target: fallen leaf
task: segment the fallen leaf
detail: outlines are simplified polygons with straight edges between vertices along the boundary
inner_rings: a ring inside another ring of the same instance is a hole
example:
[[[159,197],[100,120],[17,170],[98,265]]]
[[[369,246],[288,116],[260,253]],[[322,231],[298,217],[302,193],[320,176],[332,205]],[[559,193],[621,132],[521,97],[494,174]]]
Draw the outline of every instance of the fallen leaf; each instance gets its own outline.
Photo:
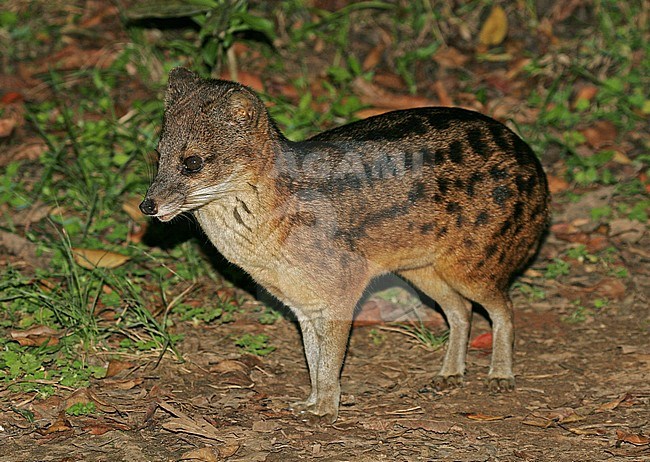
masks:
[[[617,445],[623,442],[638,446],[646,445],[650,444],[650,436],[639,434],[635,434],[627,432],[621,430],[617,430],[616,435],[617,433]]]
[[[13,131],[18,122],[12,118],[2,118],[4,119],[0,119],[0,138],[8,137]]]
[[[191,461],[214,462],[218,462],[220,454],[217,448],[211,447],[204,447],[191,450],[182,454],[180,458],[181,461],[185,461],[187,460]]]
[[[156,404],[162,409],[176,417],[163,423],[162,427],[169,431],[176,433],[185,433],[197,435],[206,438],[215,440],[221,442],[218,430],[201,416],[193,419],[175,407],[168,403],[162,401]]]
[[[144,379],[140,377],[129,379],[107,379],[101,382],[103,385],[112,388],[122,390],[129,390],[137,386],[141,385],[144,381]]]
[[[470,348],[476,349],[487,350],[492,349],[492,345],[493,339],[492,334],[492,332],[484,333],[479,335],[473,339],[470,343]]]
[[[621,403],[622,402],[630,397],[629,393],[625,393],[616,399],[607,403],[601,404],[603,405],[598,406],[597,411],[610,411],[616,409]]]
[[[219,452],[219,455],[223,458],[227,458],[232,456],[239,450],[240,446],[239,444],[235,443],[226,443],[225,445],[221,446],[218,448]]]
[[[0,100],[0,101],[3,105],[7,105],[24,101],[24,98],[22,94],[17,92],[10,91],[6,93],[5,93]]]
[[[435,52],[433,56],[433,60],[441,66],[448,68],[463,68],[469,60],[469,56],[461,52],[456,48],[449,46],[445,47],[441,47]]]
[[[433,87],[439,100],[439,104],[443,106],[454,106],[454,102],[449,95],[441,80],[434,81]]]
[[[405,420],[398,420],[391,425],[395,425],[412,430],[416,430],[420,429],[426,431],[439,434],[458,433],[464,433],[462,428],[444,421],[424,420],[423,419],[413,420],[403,419]]]
[[[59,344],[59,338],[62,334],[57,331],[46,326],[39,325],[23,331],[11,331],[10,336],[22,346],[40,346],[46,344],[51,346]]]
[[[625,296],[627,289],[625,283],[618,278],[610,277],[605,277],[593,286],[586,288],[585,291],[590,292],[594,292],[599,295],[608,299],[622,300]]]
[[[54,433],[60,432],[64,432],[72,429],[72,427],[66,416],[65,411],[61,411],[58,415],[57,419],[49,426],[45,429],[37,431],[43,435],[48,435]]]
[[[646,225],[636,220],[620,219],[614,219],[609,222],[609,234],[610,238],[615,238],[626,242],[637,243],[642,238],[646,231]]]
[[[507,16],[502,7],[495,5],[492,9],[489,15],[483,24],[478,37],[479,43],[486,46],[492,46],[499,45],[506,37],[508,30],[508,23]]]
[[[134,363],[130,362],[115,360],[111,360],[108,365],[106,373],[105,378],[115,377],[122,372],[131,369],[136,365]]]
[[[72,248],[74,260],[80,266],[87,269],[104,268],[112,269],[120,266],[130,260],[130,257],[125,255],[109,251],[97,249],[92,249]]]
[[[254,422],[252,427],[253,431],[265,433],[271,433],[281,428],[281,424],[277,421],[265,420],[261,420]]]
[[[263,92],[265,88],[261,78],[258,74],[255,74],[244,71],[238,70],[236,78],[237,82],[245,86],[249,87],[257,92]],[[220,74],[220,78],[227,80],[233,80],[233,78],[227,70],[225,70]]]
[[[572,104],[573,108],[575,108],[579,101],[583,100],[586,101],[591,101],[595,97],[599,90],[597,86],[589,84],[581,87],[576,93],[574,100]]]
[[[465,413],[461,415],[463,415],[468,418],[472,420],[481,421],[495,421],[504,420],[512,416],[504,416],[490,415],[479,413]]]
[[[568,189],[570,185],[567,181],[557,176],[548,174],[547,178],[549,189],[552,194],[555,194],[564,191]]]
[[[352,82],[352,86],[356,94],[358,94],[363,103],[371,106],[392,109],[402,109],[420,107],[435,106],[436,102],[424,97],[412,95],[404,95],[392,93],[387,91],[374,83],[368,82],[364,79],[359,77]]]
[[[362,70],[367,71],[374,69],[379,63],[386,48],[386,45],[383,41],[374,46],[366,56],[362,64]]]
[[[615,125],[609,121],[602,120],[594,122],[594,124],[580,131],[585,137],[587,143],[594,149],[601,149],[602,147],[609,146],[613,144],[618,134],[618,131]]]

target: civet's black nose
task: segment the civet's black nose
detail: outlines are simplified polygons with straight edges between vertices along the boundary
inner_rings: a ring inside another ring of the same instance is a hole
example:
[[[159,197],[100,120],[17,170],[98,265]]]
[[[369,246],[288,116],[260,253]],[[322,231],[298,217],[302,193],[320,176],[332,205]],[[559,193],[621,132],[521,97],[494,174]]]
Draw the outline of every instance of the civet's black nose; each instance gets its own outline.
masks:
[[[157,207],[155,203],[152,199],[148,198],[144,199],[139,206],[139,208],[143,214],[148,215],[155,215],[157,212]]]

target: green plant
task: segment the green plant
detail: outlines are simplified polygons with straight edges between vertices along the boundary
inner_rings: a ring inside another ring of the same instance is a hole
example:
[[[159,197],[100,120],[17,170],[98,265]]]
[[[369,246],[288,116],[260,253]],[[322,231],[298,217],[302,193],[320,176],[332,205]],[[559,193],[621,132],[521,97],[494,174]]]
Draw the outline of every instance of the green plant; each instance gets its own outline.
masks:
[[[542,288],[529,284],[517,281],[513,284],[513,288],[518,290],[524,294],[529,300],[543,300],[546,296],[546,292]]]
[[[559,258],[554,258],[552,262],[547,265],[544,276],[548,279],[555,279],[560,276],[564,276],[570,274],[570,264],[567,262]]]
[[[276,347],[268,344],[269,339],[267,335],[263,334],[244,334],[235,341],[235,345],[247,352],[259,356],[265,356],[274,351]]]
[[[79,402],[72,405],[65,410],[66,414],[74,416],[89,415],[94,414],[97,410],[96,406],[94,402],[90,401],[91,402]]]
[[[276,321],[282,317],[279,311],[275,310],[271,308],[265,307],[262,313],[259,315],[258,320],[261,324],[266,325],[270,325],[275,324]]]
[[[373,345],[378,346],[384,343],[385,341],[385,335],[382,333],[377,329],[371,329],[369,333],[369,337],[372,341]]]

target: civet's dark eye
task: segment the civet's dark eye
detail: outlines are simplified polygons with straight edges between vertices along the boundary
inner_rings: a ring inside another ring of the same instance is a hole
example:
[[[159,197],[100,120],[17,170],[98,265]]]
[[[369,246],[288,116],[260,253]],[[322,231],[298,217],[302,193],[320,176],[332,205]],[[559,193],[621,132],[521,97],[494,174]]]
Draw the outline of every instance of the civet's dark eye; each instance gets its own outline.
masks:
[[[183,166],[185,171],[189,173],[193,173],[197,172],[201,170],[203,166],[203,160],[198,156],[188,156],[183,162]]]

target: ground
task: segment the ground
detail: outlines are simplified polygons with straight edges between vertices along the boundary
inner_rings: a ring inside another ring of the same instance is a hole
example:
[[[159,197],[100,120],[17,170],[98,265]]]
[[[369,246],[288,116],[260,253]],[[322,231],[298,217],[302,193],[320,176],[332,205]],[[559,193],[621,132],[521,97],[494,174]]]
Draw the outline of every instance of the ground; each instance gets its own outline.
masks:
[[[393,15],[360,9],[359,16],[342,25],[333,20],[301,36],[307,45],[293,44],[307,23],[323,16],[263,10],[278,31],[273,50],[238,40],[226,64],[238,67],[238,78],[270,95],[268,101],[281,126],[298,138],[315,125],[329,126],[385,110],[423,104],[461,104],[522,125],[523,134],[539,152],[553,191],[553,223],[535,260],[514,284],[516,385],[514,392],[492,393],[484,386],[490,359],[489,320],[479,306],[475,309],[464,387],[440,391],[430,385],[442,362],[443,347],[421,340],[428,333],[443,335],[445,321],[435,307],[423,307],[415,294],[390,284],[375,284],[361,305],[344,362],[340,418],[332,426],[302,420],[290,411],[290,403],[305,398],[310,389],[299,329],[290,315],[235,269],[226,265],[187,220],[169,227],[141,221],[128,226],[132,268],[127,274],[152,295],[146,305],[153,319],[174,335],[183,334],[176,355],[167,348],[120,348],[124,339],[145,339],[140,325],[120,326],[132,305],[118,301],[113,309],[107,297],[122,286],[102,278],[100,302],[92,307],[107,333],[74,353],[105,372],[81,385],[46,378],[33,381],[39,385],[53,385],[52,394],[13,387],[27,375],[11,376],[8,356],[0,357],[0,461],[650,461],[650,238],[647,225],[648,93],[638,105],[631,100],[628,110],[616,107],[623,99],[607,100],[615,76],[634,82],[634,65],[647,67],[647,51],[630,41],[628,66],[613,67],[609,51],[563,55],[577,67],[589,56],[594,67],[584,67],[580,78],[564,73],[562,53],[580,48],[570,40],[583,37],[584,48],[595,45],[587,41],[590,29],[597,38],[608,21],[617,21],[602,2],[534,2],[539,14],[534,37],[522,5],[505,8],[511,21],[507,38],[499,54],[488,51],[492,45],[488,36],[474,47],[481,24],[488,22],[489,1],[442,7],[436,21],[425,20],[414,33],[407,27],[390,29]],[[152,80],[163,81],[163,70],[182,60],[160,44],[164,40],[186,40],[187,32],[141,23],[136,33],[120,20],[113,2],[78,2],[70,12],[57,3],[34,2],[44,21],[63,30],[57,40],[37,33],[33,22],[22,27],[3,16],[2,37],[13,49],[1,62],[0,164],[9,173],[11,161],[23,156],[24,168],[14,173],[34,197],[38,180],[47,176],[49,163],[38,161],[56,148],[54,128],[39,142],[38,120],[26,117],[21,100],[31,104],[80,98],[74,79],[100,79],[76,71],[89,68],[110,73],[120,65],[131,74],[106,90],[124,124],[141,108],[134,101],[160,99],[160,87],[148,86],[135,61],[119,64],[122,53],[134,44],[154,43],[165,50],[153,56],[141,51]],[[35,325],[14,304],[19,297],[9,289],[36,284],[56,293],[72,284],[62,271],[48,271],[34,242],[57,238],[43,231],[56,204],[57,215],[76,214],[74,203],[48,204],[46,199],[17,205],[4,196],[12,179],[0,185],[0,271],[6,272],[0,290],[6,353],[17,341],[22,353],[35,355],[40,343],[30,343],[19,332]],[[229,319],[185,316],[176,307],[187,309],[227,300]],[[565,90],[566,119],[577,115],[574,124],[547,116],[563,104],[541,89]],[[422,38],[441,36],[459,44],[436,50],[435,60]],[[185,278],[179,276],[187,259],[209,269]],[[627,27],[643,31],[647,4]],[[34,50],[27,47],[18,32],[34,27]],[[333,11],[349,2],[317,1],[308,4]],[[301,109],[282,119],[282,96]],[[522,74],[523,58],[534,54],[537,70]],[[69,233],[73,246],[89,245],[85,233]],[[92,403],[94,412],[66,412],[72,405]],[[647,91],[647,76],[622,92]],[[355,66],[340,53],[354,42]],[[174,275],[153,276],[155,267],[172,268]],[[10,11],[26,14],[21,3],[10,2]],[[31,337],[63,337],[42,329]],[[110,226],[93,243],[110,241]],[[284,61],[283,73],[273,67],[278,55]],[[269,337],[259,345],[240,340]],[[63,84],[48,69],[67,75]],[[75,152],[74,140],[60,144]],[[134,37],[144,31],[149,34],[141,43]],[[53,321],[53,333],[67,330]],[[138,200],[141,188],[127,192]],[[628,30],[617,25],[617,38]],[[342,43],[337,28],[347,31]],[[586,33],[575,33],[578,22]]]

